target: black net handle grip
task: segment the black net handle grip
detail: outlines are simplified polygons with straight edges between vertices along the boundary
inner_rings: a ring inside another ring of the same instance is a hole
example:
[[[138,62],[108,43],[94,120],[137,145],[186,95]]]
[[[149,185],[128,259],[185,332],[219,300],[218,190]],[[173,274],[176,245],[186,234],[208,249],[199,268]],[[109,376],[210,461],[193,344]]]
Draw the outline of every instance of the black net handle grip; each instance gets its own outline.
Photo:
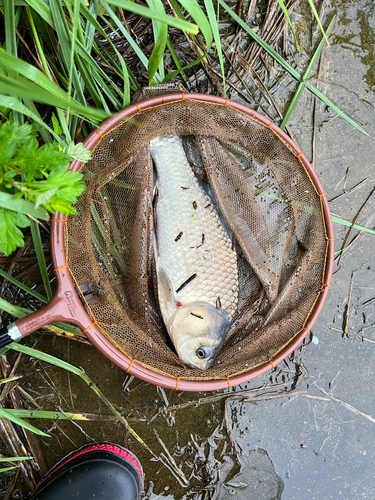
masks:
[[[7,346],[8,345],[13,342],[17,341],[22,337],[15,323],[13,323],[1,329],[0,330],[0,349]]]

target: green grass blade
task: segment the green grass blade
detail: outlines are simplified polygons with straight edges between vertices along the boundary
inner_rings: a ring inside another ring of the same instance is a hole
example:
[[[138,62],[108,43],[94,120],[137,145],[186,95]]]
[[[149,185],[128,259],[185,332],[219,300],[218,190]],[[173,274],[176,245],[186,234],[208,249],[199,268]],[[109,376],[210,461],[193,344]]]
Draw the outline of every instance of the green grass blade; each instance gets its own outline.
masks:
[[[95,78],[92,69],[86,65],[86,61],[81,61],[78,57],[77,60],[77,67],[89,93],[93,100],[96,107],[103,108],[109,115],[109,109],[104,97],[102,93],[112,96],[112,92],[110,92],[106,83],[102,83],[101,90],[102,92],[100,92]],[[118,105],[118,101],[114,106]],[[84,87],[82,84],[82,91]],[[98,80],[101,80],[100,76]]]
[[[32,9],[28,9],[28,15],[30,24],[32,31],[35,44],[45,73],[50,80],[52,80],[51,74],[49,68],[46,57],[39,39],[39,33],[37,32],[32,14]],[[59,119],[60,124],[66,137],[67,144],[72,141],[66,118],[61,109],[56,108],[56,113]],[[55,138],[64,148],[66,145],[61,143],[63,142],[58,135],[53,132]],[[44,30],[48,35],[49,36],[48,30]],[[44,126],[47,127],[47,125],[43,122]]]
[[[74,62],[75,58],[75,49],[77,37],[78,26],[80,23],[80,18],[79,16],[80,12],[79,8],[80,4],[80,0],[74,0],[74,5],[73,16],[71,16],[73,24],[73,28],[72,35],[70,38],[71,43],[70,52],[69,70],[68,75],[69,75],[67,92],[69,96],[71,95],[72,87],[73,76],[73,72],[75,72]],[[69,121],[69,109],[68,112],[68,116],[67,120]],[[82,103],[86,104],[83,100]]]
[[[48,299],[42,295],[28,287],[28,286],[24,284],[15,278],[4,271],[4,270],[0,269],[0,276],[1,276],[11,283],[15,285],[22,290],[46,304],[48,303]]]
[[[7,410],[12,414],[20,418],[46,419],[59,420],[91,421],[97,421],[101,420],[101,415],[82,413],[62,412],[58,411],[36,410],[12,409]],[[109,416],[105,419],[111,420],[115,420],[115,417]],[[14,461],[9,459],[0,459],[5,462],[9,462]]]
[[[305,86],[318,97],[328,106],[333,110],[341,117],[350,124],[358,130],[367,136],[369,135],[364,129],[353,120],[349,117],[334,104],[325,96],[317,89],[311,84],[308,82],[306,82]]]
[[[178,69],[170,73],[164,78],[164,82],[168,82],[172,80],[179,74],[184,74],[185,70],[193,66],[198,64],[205,58],[212,43],[212,32],[209,24],[202,11],[198,9],[195,15],[200,24],[199,27],[205,37],[207,49],[207,52],[202,54],[200,57],[188,64],[183,67],[179,64],[177,65]],[[176,1],[177,0],[169,0],[172,7],[179,19],[185,20],[185,17]],[[189,13],[191,12],[187,8],[187,4],[184,4],[181,2]],[[196,40],[195,36],[191,35],[193,39]]]
[[[87,20],[85,28],[86,42],[86,49],[88,53],[91,53],[93,43],[95,36],[95,27],[93,22]],[[98,0],[94,0],[90,2],[89,8],[81,1],[80,6],[81,10],[83,5],[91,15],[92,19],[96,21],[96,17],[98,13]]]
[[[324,38],[326,42],[328,47],[330,47],[330,45],[328,39],[321,22],[319,16],[313,3],[312,0],[308,0],[308,2],[313,13],[321,31]]]
[[[299,81],[302,81],[302,78],[296,70],[286,61],[271,47],[265,42],[250,28],[242,21],[223,0],[218,0],[220,4],[242,28],[256,41],[282,66],[295,78]],[[308,89],[320,98],[326,105],[330,107],[344,119],[357,129],[366,135],[368,135],[366,131],[363,129],[336,106],[310,83],[306,81],[305,85]]]
[[[358,225],[351,222],[343,219],[339,216],[335,214],[331,213],[332,221],[341,225],[343,225],[347,227],[352,227],[352,228],[357,230],[366,232],[370,234],[374,234],[375,236],[375,230]]]
[[[22,198],[14,199],[11,194],[0,191],[0,207],[11,210],[40,219],[48,221],[50,218],[49,213],[42,207],[35,208],[35,204],[26,200]]]
[[[5,418],[14,423],[22,427],[27,429],[36,434],[45,437],[50,437],[49,435],[40,430],[18,417],[14,415],[6,409],[0,407],[0,418]]]
[[[31,231],[35,249],[38,263],[44,286],[47,296],[49,302],[53,296],[50,284],[44,253],[40,234],[39,225],[33,219],[31,222]]]
[[[77,368],[70,364],[60,359],[38,350],[34,349],[22,344],[14,343],[9,344],[9,346],[12,350],[23,353],[41,360],[47,363],[58,367],[80,376],[85,373],[81,369]]]
[[[123,423],[128,431],[151,453],[153,457],[158,458],[147,445],[129,425],[125,418],[121,415],[88,376],[80,369],[75,367],[64,361],[42,352],[17,343],[12,343],[7,347],[18,352],[22,352],[36,358],[43,360],[50,364],[57,366],[77,375],[85,382],[104,403],[119,420],[119,421]]]
[[[17,56],[17,45],[16,28],[19,17],[20,9],[19,7],[16,14],[15,10],[15,4],[14,0],[4,0],[4,11],[5,33],[5,47],[6,51],[14,56]],[[23,117],[17,112],[13,112],[13,119],[21,124],[23,123]],[[11,66],[7,70],[7,74],[11,75],[13,74]]]
[[[86,42],[86,47],[91,46],[93,47],[99,57],[103,59],[103,53],[111,60],[107,62],[118,75],[123,79],[124,86],[124,90],[122,93],[117,86],[115,88],[119,93],[123,100],[122,106],[125,107],[130,104],[130,84],[129,80],[131,76],[123,58],[116,48],[111,39],[102,28],[102,27],[98,22],[94,14],[93,4],[91,4],[89,10],[82,2],[80,5],[82,15],[87,19],[86,28],[87,41]],[[115,60],[106,48],[96,39],[92,36],[92,41],[90,38],[90,34],[95,32],[96,29],[108,42],[110,44],[118,59],[119,63]],[[102,53],[97,49],[98,41],[101,46]],[[133,82],[133,85],[136,89],[137,85]],[[112,79],[109,84],[113,85]],[[121,70],[117,69],[121,66]]]
[[[0,384],[4,384],[6,383],[16,381],[23,377],[19,375],[16,376],[8,377],[0,380]],[[0,461],[2,460],[4,459],[0,459]]]
[[[39,38],[39,34],[36,29],[36,28],[32,14],[32,9],[28,9],[28,13],[30,25],[32,30],[33,36],[42,64],[44,70],[47,76],[51,79],[51,77],[46,58],[41,44]]]
[[[123,58],[112,42],[108,37],[107,40],[111,45],[113,50],[117,57],[117,60],[98,39],[95,39],[93,45],[93,49],[99,57],[101,57],[116,73],[122,79],[124,84],[123,97],[123,108],[129,105],[131,101],[130,96],[130,89],[135,90],[139,89],[139,84],[132,73],[127,66]]]
[[[11,67],[12,71],[16,72],[24,77],[24,78],[29,80],[40,86],[42,88],[58,98],[66,98],[66,93],[55,84],[45,75],[38,69],[30,64],[0,49],[0,63],[3,68]],[[33,95],[30,95],[31,100]]]
[[[307,80],[309,78],[310,74],[311,71],[318,58],[319,54],[323,47],[326,40],[325,36],[320,42],[308,66],[303,77],[303,80]],[[328,26],[327,31],[327,35],[328,35],[333,25],[336,15],[334,15],[331,20]]]
[[[295,78],[299,81],[302,79],[298,72],[286,61],[271,47],[258,35],[225,3],[224,0],[217,0],[220,4],[231,16],[248,34],[282,66]]]
[[[116,108],[120,106],[120,102],[114,95],[111,88],[118,89],[111,80],[87,51],[85,44],[85,39],[81,28],[80,19],[80,5],[78,0],[74,0],[76,7],[72,11],[69,0],[66,4],[70,13],[70,17],[74,20],[73,31],[65,19],[64,12],[59,1],[52,0],[51,5],[57,32],[59,36],[59,42],[63,40],[65,44],[61,43],[64,65],[68,74],[68,90],[74,82],[74,96],[80,102],[84,104],[86,103],[84,96],[85,86],[94,102],[98,108],[103,108],[109,115],[109,109],[103,94],[107,95]],[[77,65],[78,73],[77,73],[74,61]],[[101,78],[104,77],[105,83]]]
[[[163,82],[169,82],[179,74],[181,73],[190,67],[194,66],[194,65],[198,64],[206,57],[206,53],[203,54],[203,55],[194,61],[188,64],[180,69],[174,71],[170,73],[165,77]]]
[[[42,0],[26,0],[27,4],[31,7],[53,28],[54,28],[54,22],[52,17],[51,10],[48,4]]]
[[[50,134],[48,129],[49,129],[48,125],[44,126],[44,120],[41,119],[39,112],[33,101],[29,99],[23,99],[24,106],[31,112],[29,113],[38,119],[33,121],[36,128],[40,136],[44,143],[52,143],[53,139]],[[58,142],[62,145],[63,141],[59,138]]]
[[[292,31],[296,47],[298,52],[300,51],[299,45],[297,39],[292,23],[290,17],[288,13],[288,11],[285,6],[283,0],[277,0],[281,9],[286,17]]]
[[[169,2],[171,6],[178,18],[182,20],[186,20],[184,15],[181,10],[176,0],[169,0]]]
[[[226,98],[226,86],[225,77],[224,64],[221,43],[218,22],[212,1],[213,0],[204,0],[205,7],[207,12],[212,31],[219,60],[222,74],[224,95]]]
[[[153,78],[157,71],[162,65],[162,71],[159,70],[159,74],[162,79],[164,78],[163,58],[166,46],[168,35],[168,25],[164,23],[153,20],[154,48],[150,57],[148,65],[149,77],[149,85],[152,85]],[[146,0],[150,8],[159,12],[162,14],[166,14],[161,0]]]
[[[178,0],[181,4],[187,11],[191,16],[198,26],[203,35],[205,39],[207,53],[210,48],[212,44],[213,40],[212,30],[208,21],[203,11],[199,5],[195,0]]]
[[[109,114],[101,110],[81,105],[75,101],[69,100],[67,94],[64,94],[64,97],[58,96],[47,91],[36,84],[19,75],[18,74],[17,79],[12,79],[0,74],[0,93],[7,94],[16,97],[30,99],[66,110],[70,108],[71,111],[80,116],[84,116],[88,120],[93,120],[97,122],[101,122],[108,118]],[[1,57],[1,50],[0,52],[0,59]]]
[[[188,33],[197,34],[198,32],[198,26],[195,25],[186,21],[181,20],[160,12],[143,6],[127,0],[107,0],[105,3],[117,6],[123,8],[124,10],[132,12],[150,19],[164,23],[168,25],[184,31]]]
[[[122,257],[113,242],[111,240],[110,245],[111,253],[117,265],[123,274],[127,275],[128,271],[127,267]],[[97,211],[94,203],[91,203],[91,213],[99,231],[104,243],[106,236],[106,231],[103,223]],[[113,268],[106,254],[106,250],[103,243],[99,243],[99,239],[94,239],[98,244],[98,251],[101,250],[101,256],[103,260],[107,265],[107,269],[110,273],[112,279],[116,277],[114,273]],[[93,236],[95,231],[92,231]]]
[[[55,322],[46,326],[45,328],[53,332],[62,333],[66,333],[83,338],[83,339],[87,339],[86,335],[80,330],[77,326],[66,323],[60,322]]]
[[[123,73],[122,77],[124,86],[123,97],[123,105],[122,103],[123,108],[124,108],[130,105],[131,101],[130,92],[130,82],[129,73],[126,64],[124,60],[118,52],[116,49]]]
[[[176,53],[172,44],[168,36],[167,43],[167,47],[176,66],[181,75],[185,82],[189,81],[188,80],[180,63]]]
[[[1,310],[17,318],[21,318],[26,316],[34,311],[19,307],[10,303],[4,299],[0,297],[0,310]]]
[[[16,27],[15,18],[16,20],[15,11],[15,5],[14,0],[4,0],[4,10],[5,32],[5,50],[9,53],[15,56],[17,55],[17,46]]]
[[[305,86],[306,81],[309,77],[312,69],[323,47],[325,42],[325,38],[322,38],[303,76],[303,81],[300,82],[298,86],[295,94],[290,104],[282,122],[280,128],[283,130],[285,127],[297,102],[302,91]],[[336,15],[334,15],[329,25],[327,31],[328,35],[333,25],[334,20]]]
[[[141,62],[144,66],[147,71],[148,68],[148,58],[144,54],[127,30],[120,21],[108,3],[102,1],[103,6],[112,20],[123,35],[134,51]],[[108,25],[112,29],[114,28],[109,21],[103,16],[101,16],[102,21]],[[155,80],[157,77],[155,74]],[[160,78],[158,81],[160,82]]]
[[[0,463],[7,463],[20,461],[29,460],[33,459],[35,457],[30,457],[27,456],[23,457],[4,457],[0,458]]]
[[[305,86],[305,82],[299,82],[298,86],[296,91],[285,115],[280,126],[281,129],[284,130],[287,123],[294,109],[303,90]]]
[[[17,466],[13,466],[11,467],[1,468],[0,471],[0,473],[5,472],[16,469],[19,467]]]
[[[74,94],[76,98],[81,104],[86,105],[87,103],[79,76],[74,64],[74,51],[72,54],[72,45],[74,50],[77,41],[75,36],[74,41],[71,30],[71,29],[66,19],[62,2],[59,0],[50,0],[50,7],[60,47],[63,62],[68,75],[68,90],[67,94],[70,99],[71,95],[69,85],[69,81],[71,78],[74,86]],[[70,67],[72,58],[73,58],[73,68]],[[67,108],[69,114],[70,109],[69,104]]]
[[[85,84],[96,106],[105,110],[109,113],[109,109],[105,97],[106,95],[115,108],[119,108],[121,103],[117,96],[123,99],[123,92],[113,81],[100,66],[97,61],[91,55],[86,46],[87,38],[87,34],[83,31],[80,19],[80,11],[86,13],[93,21],[93,17],[88,9],[81,8],[82,4],[79,0],[68,0],[67,5],[71,2],[75,5],[73,10],[69,8],[71,19],[74,19],[74,30],[76,33],[69,31],[69,37],[73,47],[73,40],[75,40],[76,52],[75,57],[78,69],[80,73],[79,81],[82,86],[82,93],[85,89],[83,83]]]

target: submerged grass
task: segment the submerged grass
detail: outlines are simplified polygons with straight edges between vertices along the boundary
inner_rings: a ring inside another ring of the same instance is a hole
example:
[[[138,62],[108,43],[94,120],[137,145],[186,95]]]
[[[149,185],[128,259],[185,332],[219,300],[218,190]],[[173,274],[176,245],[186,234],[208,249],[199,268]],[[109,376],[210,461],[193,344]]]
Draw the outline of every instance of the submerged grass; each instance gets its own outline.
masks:
[[[11,463],[28,460],[32,460],[34,458],[32,457],[4,457],[0,458],[0,463]],[[0,473],[9,471],[15,469],[19,468],[17,467],[19,466],[15,465],[14,466],[2,468],[0,468]]]
[[[116,409],[113,405],[104,395],[93,381],[85,374],[83,370],[72,365],[62,360],[48,354],[21,344],[12,343],[8,346],[0,350],[0,355],[2,355],[10,349],[20,352],[48,363],[63,369],[80,377],[88,386],[103,402],[124,426],[131,435],[155,458],[158,458],[149,447],[135,431],[131,428],[126,420]],[[40,435],[49,436],[21,419],[14,413],[9,412],[0,407],[0,416],[4,417]]]

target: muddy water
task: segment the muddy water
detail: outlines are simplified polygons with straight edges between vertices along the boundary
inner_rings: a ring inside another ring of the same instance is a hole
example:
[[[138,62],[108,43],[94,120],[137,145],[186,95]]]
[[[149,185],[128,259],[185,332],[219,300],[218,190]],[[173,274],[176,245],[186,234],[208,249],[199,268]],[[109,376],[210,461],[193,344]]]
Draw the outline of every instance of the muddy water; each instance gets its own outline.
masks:
[[[318,345],[311,344],[304,355],[304,364],[310,376],[295,394],[285,398],[263,401],[257,405],[233,401],[230,405],[233,438],[238,439],[246,453],[258,448],[266,450],[284,484],[283,499],[371,499],[375,497],[375,423],[373,381],[374,368],[375,325],[374,302],[366,303],[375,297],[374,235],[352,231],[340,262],[337,257],[330,293],[324,308],[313,329]],[[290,125],[293,136],[314,164],[330,203],[331,211],[348,220],[353,220],[375,186],[375,146],[373,138],[375,133],[374,96],[375,81],[374,64],[375,7],[373,1],[331,2],[331,7],[324,8],[324,18],[329,21],[334,12],[337,16],[331,37],[332,47],[324,49],[320,63],[311,74],[319,76],[319,81],[314,80],[319,89],[350,116],[365,128],[370,137],[359,133],[305,90],[291,118]],[[375,223],[374,211],[375,200],[373,194],[358,216],[357,223],[373,229]],[[316,46],[317,30],[299,30],[299,36],[306,51]],[[291,79],[285,79],[277,95],[280,103],[290,100]],[[335,223],[336,251],[341,250],[348,229]],[[311,144],[315,121],[315,148]],[[301,67],[302,57],[295,57]]]
[[[41,441],[48,466],[52,466],[68,452],[91,441],[109,441],[128,447],[139,456],[145,472],[146,486],[152,480],[154,493],[170,499],[211,498],[262,498],[305,499],[375,499],[375,420],[373,384],[375,337],[374,303],[365,304],[375,297],[374,236],[353,230],[341,261],[337,260],[329,298],[313,330],[314,340],[296,356],[257,380],[239,387],[213,393],[182,393],[164,390],[130,378],[90,346],[48,336],[39,341],[37,347],[83,368],[105,395],[127,419],[129,424],[157,456],[166,452],[157,438],[156,432],[182,472],[178,474],[170,468],[170,460],[155,461],[120,422],[78,422],[79,427],[69,422],[59,422],[57,428],[49,421],[37,422],[39,427],[50,432],[52,438]],[[371,0],[325,3],[322,14],[326,26],[334,12],[337,16],[330,39],[331,47],[323,50],[320,63],[311,74],[320,76],[314,82],[319,89],[367,130],[370,137],[366,137],[337,116],[305,89],[290,121],[290,128],[294,138],[314,164],[331,204],[331,211],[348,220],[354,219],[375,184],[375,173],[374,60],[375,7]],[[24,386],[43,408],[110,415],[110,411],[80,379],[51,367],[24,382]],[[299,69],[304,70],[320,37],[308,9],[303,4],[293,20],[297,26],[301,52],[294,57]],[[277,87],[274,97],[283,111],[296,85],[291,78],[285,77]],[[373,228],[375,203],[372,196],[361,212],[356,223]],[[336,223],[336,250],[340,250],[348,229]],[[247,397],[261,394],[257,400],[230,397],[242,393]],[[233,447],[242,455],[240,476],[240,465]],[[28,343],[41,338],[34,335]]]

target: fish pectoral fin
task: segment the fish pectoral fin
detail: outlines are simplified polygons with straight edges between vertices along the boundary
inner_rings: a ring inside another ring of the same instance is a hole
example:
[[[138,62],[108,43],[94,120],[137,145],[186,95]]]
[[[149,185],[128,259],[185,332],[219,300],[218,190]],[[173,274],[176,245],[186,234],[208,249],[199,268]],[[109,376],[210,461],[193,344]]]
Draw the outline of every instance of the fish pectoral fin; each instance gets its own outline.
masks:
[[[157,272],[158,282],[158,288],[159,302],[162,303],[169,313],[173,313],[176,308],[176,304],[173,291],[171,282],[164,268],[160,267]]]

